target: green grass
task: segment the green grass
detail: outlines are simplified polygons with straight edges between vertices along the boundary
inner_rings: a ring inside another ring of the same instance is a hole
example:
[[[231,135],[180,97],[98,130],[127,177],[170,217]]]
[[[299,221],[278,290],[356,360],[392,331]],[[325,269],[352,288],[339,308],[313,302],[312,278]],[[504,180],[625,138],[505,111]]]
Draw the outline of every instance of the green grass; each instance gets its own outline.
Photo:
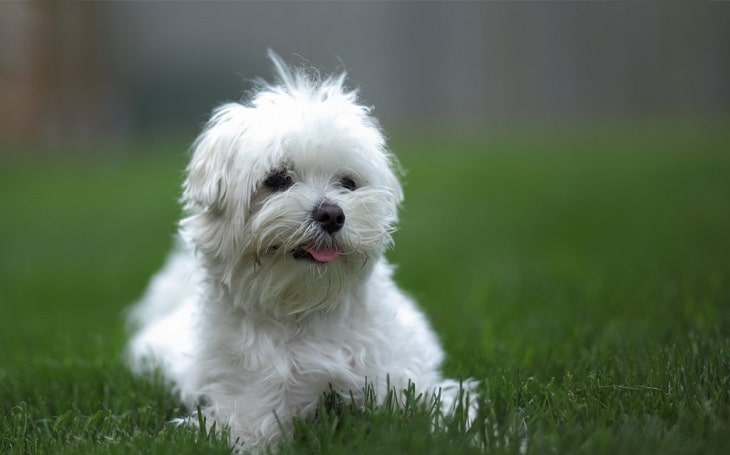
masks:
[[[335,404],[336,412],[323,410],[317,419],[297,422],[295,438],[278,448],[283,453],[466,453],[480,449],[469,441],[481,440],[490,453],[514,453],[524,437],[528,453],[726,453],[730,451],[730,134],[708,129],[663,129],[643,132],[615,130],[576,135],[502,135],[486,141],[475,138],[395,139],[392,144],[406,170],[406,197],[401,228],[389,257],[398,264],[397,281],[422,303],[450,356],[444,368],[449,376],[480,378],[485,399],[481,411],[489,438],[466,435],[456,422],[447,422],[444,432],[430,433],[427,408],[353,408],[344,403]],[[160,379],[151,382],[134,378],[125,368],[120,355],[124,342],[122,310],[141,293],[150,275],[160,266],[171,243],[178,211],[176,200],[186,156],[184,146],[143,144],[127,155],[110,149],[97,154],[0,156],[0,453],[169,453],[228,452],[222,439],[166,423],[184,412]]]

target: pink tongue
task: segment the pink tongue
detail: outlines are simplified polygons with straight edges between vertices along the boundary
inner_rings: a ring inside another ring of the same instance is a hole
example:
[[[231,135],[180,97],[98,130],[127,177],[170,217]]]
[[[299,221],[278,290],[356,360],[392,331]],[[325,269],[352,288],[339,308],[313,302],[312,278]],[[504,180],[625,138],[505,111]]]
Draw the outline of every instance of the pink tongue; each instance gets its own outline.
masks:
[[[338,248],[332,249],[318,249],[311,247],[305,250],[318,262],[323,263],[327,263],[335,260],[339,257],[341,252]]]

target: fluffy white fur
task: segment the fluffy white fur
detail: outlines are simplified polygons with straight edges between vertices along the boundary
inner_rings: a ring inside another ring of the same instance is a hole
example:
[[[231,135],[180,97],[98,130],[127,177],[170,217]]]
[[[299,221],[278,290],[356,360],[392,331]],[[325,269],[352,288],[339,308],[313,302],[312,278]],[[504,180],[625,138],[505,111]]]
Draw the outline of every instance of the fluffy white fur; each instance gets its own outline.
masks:
[[[397,209],[404,195],[394,171],[395,163],[370,109],[359,104],[355,92],[344,89],[344,75],[322,80],[302,70],[288,68],[277,56],[271,54],[279,79],[275,86],[261,82],[247,103],[228,103],[217,109],[194,145],[182,196],[186,215],[180,224],[180,241],[160,273],[153,279],[143,299],[133,307],[129,318],[134,331],[128,347],[130,364],[137,373],[159,365],[175,384],[184,403],[192,409],[200,404],[207,419],[230,427],[231,438],[251,448],[262,447],[279,438],[293,416],[311,414],[325,391],[332,389],[360,399],[367,380],[383,398],[389,385],[400,391],[412,381],[420,393],[441,395],[444,410],[452,407],[460,385],[452,380],[443,380],[439,371],[444,354],[422,311],[393,283],[392,268],[383,257],[398,219]],[[314,210],[325,205],[341,207],[345,223],[331,234],[313,217]]]

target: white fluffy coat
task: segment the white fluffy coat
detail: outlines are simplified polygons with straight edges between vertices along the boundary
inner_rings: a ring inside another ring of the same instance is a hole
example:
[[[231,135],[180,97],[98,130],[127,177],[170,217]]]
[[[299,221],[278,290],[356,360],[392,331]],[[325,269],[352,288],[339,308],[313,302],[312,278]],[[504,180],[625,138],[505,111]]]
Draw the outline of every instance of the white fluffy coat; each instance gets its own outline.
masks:
[[[180,224],[180,240],[164,267],[152,281],[144,297],[129,312],[133,333],[128,348],[131,367],[141,373],[159,365],[174,383],[184,403],[191,409],[200,404],[208,420],[230,427],[232,440],[254,449],[276,441],[294,416],[312,414],[324,392],[333,389],[360,400],[366,382],[373,385],[378,396],[385,396],[388,384],[400,391],[412,381],[420,393],[442,393],[444,410],[452,406],[459,383],[441,378],[442,348],[422,312],[393,282],[392,268],[382,256],[390,244],[403,194],[395,172],[395,162],[370,111],[358,103],[356,93],[344,89],[344,76],[322,80],[307,72],[289,68],[272,53],[279,79],[278,85],[260,84],[247,103],[229,103],[218,108],[194,145],[182,196],[186,215]],[[313,209],[324,204],[337,205],[344,215],[343,227],[329,233],[312,217]]]

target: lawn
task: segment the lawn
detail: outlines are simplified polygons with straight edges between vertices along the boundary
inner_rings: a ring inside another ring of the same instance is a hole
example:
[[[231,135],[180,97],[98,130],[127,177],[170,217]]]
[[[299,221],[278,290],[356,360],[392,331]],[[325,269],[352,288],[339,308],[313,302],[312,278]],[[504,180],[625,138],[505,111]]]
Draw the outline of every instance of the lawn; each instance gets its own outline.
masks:
[[[448,352],[447,376],[479,378],[483,395],[481,435],[468,435],[452,421],[443,432],[430,433],[427,410],[352,409],[345,404],[313,421],[298,422],[295,439],[277,448],[283,453],[466,453],[486,448],[489,453],[515,453],[522,447],[529,453],[730,453],[730,133],[707,127],[605,129],[570,133],[499,134],[485,141],[475,136],[420,138],[396,135],[391,143],[405,170],[406,201],[395,246],[388,256],[398,265],[397,281],[415,297],[429,315]],[[124,308],[141,294],[150,275],[160,266],[171,244],[179,209],[176,201],[186,156],[184,144],[147,142],[131,147],[78,152],[0,154],[0,453],[171,453],[228,452],[220,438],[173,426],[168,421],[184,412],[161,378],[149,382],[132,377],[122,362]]]

